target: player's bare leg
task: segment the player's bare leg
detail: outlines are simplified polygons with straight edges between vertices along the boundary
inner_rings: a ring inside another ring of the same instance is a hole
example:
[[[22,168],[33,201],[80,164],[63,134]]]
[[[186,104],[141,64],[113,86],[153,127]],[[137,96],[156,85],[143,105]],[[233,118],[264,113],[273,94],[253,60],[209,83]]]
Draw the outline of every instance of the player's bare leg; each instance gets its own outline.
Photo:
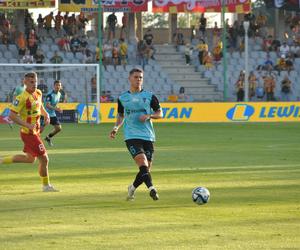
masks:
[[[49,181],[48,168],[49,159],[47,154],[41,156],[35,157],[28,153],[27,154],[21,155],[8,156],[6,157],[0,158],[0,164],[4,164],[21,163],[34,163],[37,157],[39,161],[39,174],[42,180],[43,186],[43,191],[46,192],[54,192],[58,191],[51,185]]]
[[[54,130],[46,136],[45,140],[46,140],[49,146],[53,146],[53,144],[51,138],[55,136],[57,133],[61,132],[62,128],[61,125],[54,125]]]
[[[36,158],[34,157],[30,154],[21,154],[19,155],[8,156],[6,157],[0,158],[0,164],[4,164],[19,163],[34,163]]]
[[[59,191],[57,190],[50,184],[48,171],[48,167],[49,159],[47,154],[39,156],[38,155],[39,165],[39,173],[42,180],[43,186],[43,191],[46,192],[55,192]]]

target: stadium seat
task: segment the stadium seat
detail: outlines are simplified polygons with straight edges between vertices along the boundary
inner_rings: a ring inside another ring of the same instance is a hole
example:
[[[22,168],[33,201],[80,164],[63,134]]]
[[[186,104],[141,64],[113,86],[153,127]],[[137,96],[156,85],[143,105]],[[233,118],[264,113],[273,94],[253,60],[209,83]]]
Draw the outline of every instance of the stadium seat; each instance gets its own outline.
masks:
[[[80,64],[81,63],[79,59],[75,58],[71,59],[70,63],[76,64]]]
[[[272,52],[269,52],[270,59],[273,60],[274,64],[276,61],[275,61],[277,58],[277,53],[274,51],[270,51]]]
[[[15,52],[14,51],[18,52],[18,49],[16,45],[14,44],[9,44],[8,48],[11,52]]]
[[[289,74],[291,78],[295,78],[299,76],[298,75],[297,71],[293,70],[289,72],[291,73]]]
[[[75,59],[82,60],[83,60],[83,54],[80,52],[76,52],[75,57]]]
[[[2,72],[1,73],[1,77],[7,79],[9,79],[10,78],[10,74],[8,72],[4,71]]]
[[[170,94],[172,92],[172,88],[171,85],[165,84],[163,84],[162,87],[166,94]]]
[[[217,79],[219,77],[220,79],[223,75],[223,72],[221,71],[214,71],[214,75]]]
[[[257,59],[259,56],[259,52],[257,51],[253,51],[250,53],[250,57],[253,59]]]
[[[257,45],[262,46],[263,42],[263,38],[259,37],[256,37],[255,42]]]
[[[235,50],[232,54],[232,57],[235,58],[240,58],[240,53],[236,51]]]
[[[136,49],[135,45],[131,44],[129,44],[128,47],[128,52],[131,53],[132,53],[136,51]]]
[[[223,71],[223,64],[218,64],[216,68],[217,71]],[[227,67],[227,69],[228,69],[228,68]]]
[[[73,77],[73,75],[71,71],[67,70],[68,71],[63,71],[62,74],[62,76],[68,79],[72,79]]]
[[[124,71],[123,71],[121,76],[123,79],[127,79],[128,77],[128,72]]]
[[[7,51],[4,52],[4,57],[7,59],[12,59],[13,57],[12,52],[7,50]]]
[[[45,52],[46,54],[46,58],[48,58],[50,60],[53,56],[53,52],[52,52],[48,50],[49,51]]]
[[[295,64],[298,69],[298,66],[300,66],[300,58],[295,58]]]
[[[119,72],[123,72],[124,70],[124,69],[123,65],[117,65],[116,67],[116,71]]]
[[[126,88],[125,87],[125,86],[119,83],[120,84],[115,84],[114,87],[115,85],[115,90],[118,92],[124,92]]]
[[[169,77],[168,76],[164,71],[163,71],[160,71],[159,74],[159,76],[163,78],[164,80]]]
[[[153,79],[152,77],[152,81],[156,84],[158,84],[162,86],[167,85],[169,84],[167,83],[166,83],[165,79],[160,77],[155,78]]]
[[[264,51],[260,51],[258,52],[259,54],[259,58],[261,58],[265,60],[267,57],[267,53]]]
[[[0,44],[0,51],[5,52],[7,50],[7,46],[3,44]]]
[[[180,45],[179,47],[178,45],[179,52],[184,53],[185,49],[185,46],[184,45]]]
[[[156,64],[158,62],[154,61],[156,60],[150,59],[149,58],[148,63],[151,67],[152,66]]]
[[[145,72],[149,72],[153,70],[151,69],[153,69],[151,65],[145,65],[144,70]]]
[[[14,58],[10,58],[12,59],[9,59],[9,63],[18,63],[18,60]]]
[[[52,45],[54,43],[53,39],[48,37],[44,42],[44,43],[48,45]]]
[[[71,60],[75,57],[74,56],[72,52],[67,52],[66,54],[66,58],[70,60]]]
[[[51,79],[50,77],[45,80],[46,85],[51,86],[52,86],[54,81],[52,77]]]
[[[59,51],[59,47],[55,44],[52,44],[50,47],[51,51],[56,52],[54,51]]]

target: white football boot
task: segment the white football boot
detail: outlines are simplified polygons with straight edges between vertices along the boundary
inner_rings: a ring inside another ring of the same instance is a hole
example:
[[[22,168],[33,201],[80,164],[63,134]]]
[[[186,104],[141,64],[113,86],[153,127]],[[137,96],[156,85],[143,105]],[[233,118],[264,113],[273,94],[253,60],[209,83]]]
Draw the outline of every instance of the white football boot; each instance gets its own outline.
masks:
[[[43,192],[58,192],[60,191],[56,189],[51,185],[50,184],[48,185],[43,186]]]
[[[126,201],[133,201],[135,197],[134,195],[135,191],[135,188],[132,184],[128,186],[128,195],[126,199],[128,200]]]

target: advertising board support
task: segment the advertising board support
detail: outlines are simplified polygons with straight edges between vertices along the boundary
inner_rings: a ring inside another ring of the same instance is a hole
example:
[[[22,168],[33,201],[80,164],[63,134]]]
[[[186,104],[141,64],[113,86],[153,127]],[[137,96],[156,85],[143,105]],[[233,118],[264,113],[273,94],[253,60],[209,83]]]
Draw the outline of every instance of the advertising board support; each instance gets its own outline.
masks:
[[[249,57],[248,52],[248,33],[249,25],[250,25],[249,21],[244,21],[243,24],[245,32],[245,50],[244,54],[245,58],[245,76],[244,85],[245,97],[245,101],[248,102],[249,100],[249,80],[248,82],[249,75],[248,58]]]
[[[223,83],[224,87],[223,94],[223,101],[227,101],[227,50],[226,35],[227,29],[226,31],[225,15],[225,0],[222,0],[221,16],[222,32],[222,55],[223,75]]]

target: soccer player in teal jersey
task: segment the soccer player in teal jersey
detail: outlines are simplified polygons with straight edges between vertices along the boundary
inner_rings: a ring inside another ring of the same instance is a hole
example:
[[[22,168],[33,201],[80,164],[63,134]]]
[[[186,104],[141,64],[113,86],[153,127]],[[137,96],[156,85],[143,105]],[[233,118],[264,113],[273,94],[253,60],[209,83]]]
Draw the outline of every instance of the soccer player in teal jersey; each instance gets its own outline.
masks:
[[[53,144],[51,138],[62,130],[61,124],[60,123],[56,115],[56,111],[62,113],[62,109],[61,109],[57,106],[60,100],[61,96],[60,89],[61,91],[62,86],[61,82],[59,80],[55,80],[57,81],[54,81],[54,87],[52,91],[48,93],[45,99],[45,103],[44,105],[46,109],[46,110],[50,117],[50,124],[54,127],[53,131],[48,134],[45,138],[49,146],[53,146]]]
[[[15,100],[17,96],[24,92],[26,87],[25,86],[25,85],[23,81],[25,80],[23,80],[21,85],[16,87],[13,93],[13,100]]]
[[[134,200],[135,190],[143,183],[145,183],[150,192],[150,195],[154,201],[159,199],[159,197],[156,189],[153,185],[150,170],[152,165],[154,149],[153,144],[155,140],[155,133],[151,119],[158,119],[162,118],[162,111],[158,100],[156,96],[150,92],[146,91],[142,89],[143,79],[143,70],[134,67],[129,74],[130,90],[122,94],[118,99],[118,113],[116,123],[109,136],[114,139],[119,129],[124,122],[124,136],[127,147],[134,160],[139,168],[139,170],[133,183],[128,186],[128,193],[127,200]]]

